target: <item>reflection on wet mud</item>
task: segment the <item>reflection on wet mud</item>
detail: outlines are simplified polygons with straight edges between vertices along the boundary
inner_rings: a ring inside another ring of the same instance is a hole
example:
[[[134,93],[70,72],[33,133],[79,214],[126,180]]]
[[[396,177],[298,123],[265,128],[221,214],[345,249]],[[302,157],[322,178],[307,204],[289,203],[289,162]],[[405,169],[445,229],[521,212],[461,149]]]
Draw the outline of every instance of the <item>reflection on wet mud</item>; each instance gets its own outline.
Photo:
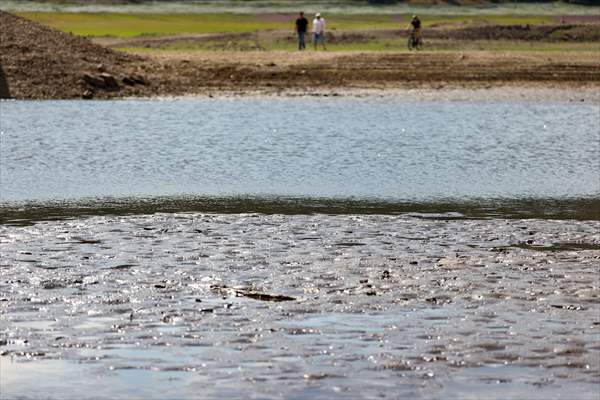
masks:
[[[23,226],[0,225],[0,346],[3,396],[23,397],[98,398],[237,397],[242,393],[262,398],[333,398],[364,397],[451,398],[569,398],[576,392],[583,399],[595,399],[600,388],[600,277],[598,273],[600,222],[544,219],[473,219],[441,214],[363,215],[157,213],[152,215],[109,215],[35,223]]]
[[[546,245],[533,245],[531,240],[526,242],[513,245],[515,247],[532,250],[543,251],[567,251],[590,250],[600,250],[600,244],[588,243],[554,243]]]

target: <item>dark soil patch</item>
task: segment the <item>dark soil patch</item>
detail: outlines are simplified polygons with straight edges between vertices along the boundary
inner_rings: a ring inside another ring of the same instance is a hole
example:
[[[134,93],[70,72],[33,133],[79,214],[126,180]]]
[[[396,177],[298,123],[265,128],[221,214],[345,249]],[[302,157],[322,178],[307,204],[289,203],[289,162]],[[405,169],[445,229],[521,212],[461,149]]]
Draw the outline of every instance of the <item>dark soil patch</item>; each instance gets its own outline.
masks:
[[[438,30],[434,29],[425,31],[427,37],[443,39],[472,40],[511,40],[552,42],[563,41],[591,42],[600,40],[600,25],[589,25],[585,24],[579,25],[560,24],[556,25],[498,25],[469,27],[458,29],[443,29]]]
[[[600,24],[600,15],[581,15],[577,16],[567,16],[557,17],[557,21],[561,23],[574,24],[586,23],[589,24]]]

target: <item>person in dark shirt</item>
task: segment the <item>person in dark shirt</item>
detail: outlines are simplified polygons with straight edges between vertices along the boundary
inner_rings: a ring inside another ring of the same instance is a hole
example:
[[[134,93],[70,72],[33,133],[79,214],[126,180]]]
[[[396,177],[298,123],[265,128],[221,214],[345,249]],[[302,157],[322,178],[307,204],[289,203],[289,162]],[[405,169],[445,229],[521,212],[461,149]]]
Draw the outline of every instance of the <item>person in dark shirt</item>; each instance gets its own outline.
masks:
[[[296,20],[295,25],[296,30],[298,37],[298,44],[299,50],[304,50],[305,48],[305,37],[308,25],[308,20],[304,17],[304,13],[300,11],[299,16],[300,17]]]
[[[413,30],[414,37],[418,40],[422,39],[421,38],[421,22],[417,15],[413,15],[412,18],[411,23]]]

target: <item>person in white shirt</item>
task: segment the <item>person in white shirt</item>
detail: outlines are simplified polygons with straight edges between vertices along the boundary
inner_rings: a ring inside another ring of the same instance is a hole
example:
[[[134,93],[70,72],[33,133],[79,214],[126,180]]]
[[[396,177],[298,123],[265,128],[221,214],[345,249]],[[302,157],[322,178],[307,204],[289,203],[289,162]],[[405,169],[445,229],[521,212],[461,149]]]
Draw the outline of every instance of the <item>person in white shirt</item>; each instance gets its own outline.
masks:
[[[321,17],[321,13],[317,13],[313,22],[313,44],[316,51],[318,43],[322,43],[323,50],[326,50],[325,41],[325,19]]]

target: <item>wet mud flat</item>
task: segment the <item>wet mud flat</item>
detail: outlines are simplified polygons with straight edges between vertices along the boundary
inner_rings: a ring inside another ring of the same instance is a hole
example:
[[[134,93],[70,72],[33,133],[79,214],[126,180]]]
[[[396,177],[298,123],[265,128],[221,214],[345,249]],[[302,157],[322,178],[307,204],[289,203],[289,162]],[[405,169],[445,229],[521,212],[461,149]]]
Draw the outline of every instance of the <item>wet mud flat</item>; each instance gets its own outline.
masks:
[[[28,226],[0,225],[0,372],[3,398],[332,398],[563,398],[596,399],[600,384],[600,221],[532,219],[462,219],[453,214],[355,215],[288,215],[165,213],[152,215],[105,216],[41,222]]]

